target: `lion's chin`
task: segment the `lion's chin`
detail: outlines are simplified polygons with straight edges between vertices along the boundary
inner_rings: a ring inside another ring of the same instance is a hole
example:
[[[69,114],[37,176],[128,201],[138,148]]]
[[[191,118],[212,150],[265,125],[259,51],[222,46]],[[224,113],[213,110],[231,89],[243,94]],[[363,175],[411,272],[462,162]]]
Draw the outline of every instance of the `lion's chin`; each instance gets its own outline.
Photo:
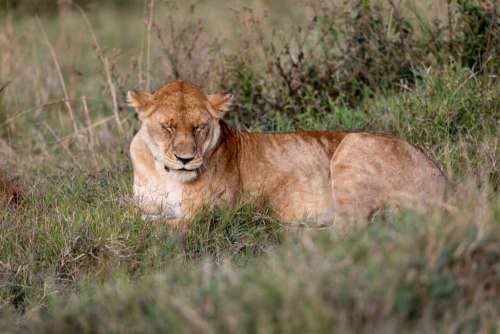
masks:
[[[194,181],[198,178],[198,174],[196,170],[170,170],[170,173],[177,181],[185,183]]]

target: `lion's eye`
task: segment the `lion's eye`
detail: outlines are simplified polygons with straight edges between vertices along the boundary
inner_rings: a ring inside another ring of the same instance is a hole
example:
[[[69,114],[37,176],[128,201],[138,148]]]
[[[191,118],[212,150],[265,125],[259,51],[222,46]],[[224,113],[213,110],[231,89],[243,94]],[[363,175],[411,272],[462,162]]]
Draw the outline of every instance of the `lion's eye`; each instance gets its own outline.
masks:
[[[164,130],[170,133],[172,133],[174,131],[174,127],[170,125],[164,124],[161,125]]]
[[[205,124],[201,124],[201,125],[194,127],[193,131],[197,133],[201,132],[206,129],[207,125]]]

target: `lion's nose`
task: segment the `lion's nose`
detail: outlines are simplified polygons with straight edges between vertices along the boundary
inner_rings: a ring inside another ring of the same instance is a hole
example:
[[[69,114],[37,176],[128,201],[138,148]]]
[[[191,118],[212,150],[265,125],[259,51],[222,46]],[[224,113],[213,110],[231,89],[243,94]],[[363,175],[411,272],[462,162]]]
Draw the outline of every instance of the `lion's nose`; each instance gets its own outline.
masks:
[[[190,157],[183,157],[176,155],[175,155],[177,160],[184,164],[186,164],[193,160],[194,158],[194,156]]]

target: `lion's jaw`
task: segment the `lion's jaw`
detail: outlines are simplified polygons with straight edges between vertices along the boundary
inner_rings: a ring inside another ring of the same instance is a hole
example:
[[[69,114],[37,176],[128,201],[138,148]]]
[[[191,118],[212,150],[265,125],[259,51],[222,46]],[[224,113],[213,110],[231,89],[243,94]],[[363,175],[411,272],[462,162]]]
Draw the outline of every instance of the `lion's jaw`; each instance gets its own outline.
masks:
[[[196,180],[199,176],[197,171],[196,170],[192,171],[184,170],[170,170],[172,171],[166,173],[170,173],[173,178],[179,182],[184,183],[188,183]]]

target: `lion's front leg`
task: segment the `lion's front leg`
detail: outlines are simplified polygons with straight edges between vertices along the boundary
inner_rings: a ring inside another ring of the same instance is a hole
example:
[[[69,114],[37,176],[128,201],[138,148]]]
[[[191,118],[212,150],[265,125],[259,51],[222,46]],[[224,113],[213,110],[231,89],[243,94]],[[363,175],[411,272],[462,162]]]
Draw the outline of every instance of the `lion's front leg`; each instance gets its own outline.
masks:
[[[150,221],[180,219],[176,211],[168,201],[168,193],[162,192],[156,186],[148,185],[134,184],[134,203],[142,210],[142,218]]]

